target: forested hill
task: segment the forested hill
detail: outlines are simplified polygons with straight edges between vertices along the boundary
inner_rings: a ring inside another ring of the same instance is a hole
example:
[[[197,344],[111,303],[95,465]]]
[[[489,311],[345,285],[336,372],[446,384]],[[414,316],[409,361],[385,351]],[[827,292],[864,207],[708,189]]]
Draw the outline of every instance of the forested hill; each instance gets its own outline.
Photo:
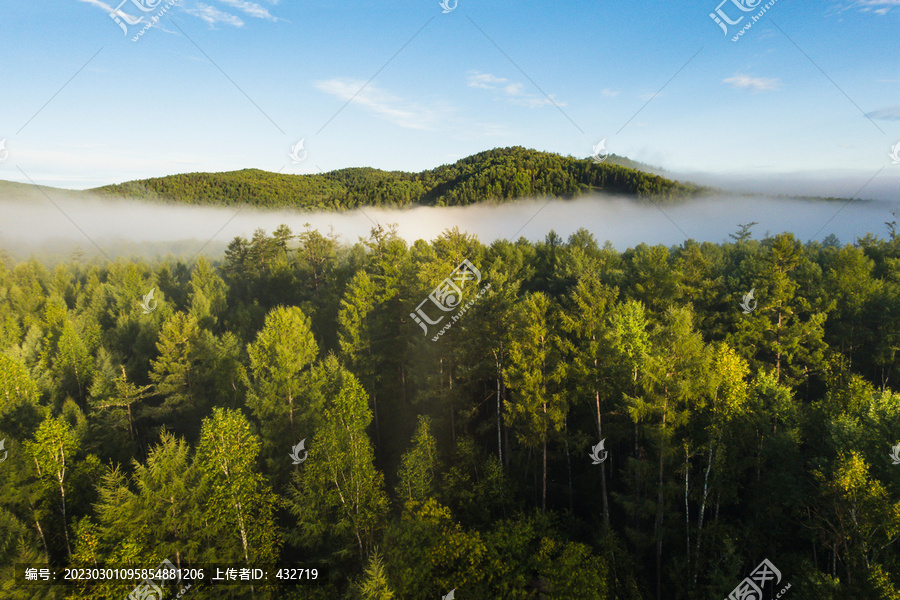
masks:
[[[435,206],[457,206],[489,201],[504,201],[537,196],[572,198],[599,191],[633,196],[669,199],[684,198],[701,192],[704,188],[675,181],[637,169],[639,163],[613,156],[598,165],[590,159],[579,159],[517,147],[511,147],[483,152],[432,170],[414,173],[366,168],[348,168],[321,174],[305,175],[278,174],[255,169],[218,173],[192,173],[132,181],[89,190],[105,195],[204,205],[225,205],[244,204],[258,207],[344,210],[364,206],[400,207],[415,204]]]

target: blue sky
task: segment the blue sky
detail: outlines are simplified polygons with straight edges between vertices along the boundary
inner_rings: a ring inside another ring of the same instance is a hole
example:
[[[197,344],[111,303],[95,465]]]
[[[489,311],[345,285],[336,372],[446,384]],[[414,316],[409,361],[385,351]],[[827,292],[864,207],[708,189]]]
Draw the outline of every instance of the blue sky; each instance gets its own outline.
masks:
[[[283,173],[311,173],[352,166],[419,171],[494,147],[517,145],[583,157],[604,137],[608,151],[676,171],[773,175],[797,172],[855,173],[862,177],[899,171],[888,155],[900,138],[900,0],[778,1],[734,43],[731,39],[767,2],[759,0],[628,1],[531,2],[459,0],[455,9],[444,14],[438,0],[325,2],[321,0],[179,0],[135,42],[131,39],[144,25],[127,26],[126,35],[108,14],[118,6],[122,17],[152,16],[167,8],[169,0],[148,0],[153,10],[142,12],[139,0],[45,0],[37,3],[1,0],[3,49],[0,133],[9,155],[0,165],[0,179],[80,189],[132,179],[198,171],[225,171],[251,167]],[[709,16],[718,7],[733,20],[745,16],[725,34]],[[308,155],[295,165],[288,152],[302,138]]]

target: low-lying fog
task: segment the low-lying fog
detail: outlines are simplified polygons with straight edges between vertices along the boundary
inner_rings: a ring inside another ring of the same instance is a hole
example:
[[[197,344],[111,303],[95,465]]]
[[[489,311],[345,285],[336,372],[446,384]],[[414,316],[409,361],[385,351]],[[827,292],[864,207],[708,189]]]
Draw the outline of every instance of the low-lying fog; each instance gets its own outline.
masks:
[[[368,234],[374,223],[398,225],[398,233],[409,242],[433,239],[444,230],[456,226],[488,244],[498,239],[542,240],[551,229],[565,238],[582,226],[592,232],[600,244],[608,240],[620,251],[640,243],[674,245],[689,238],[700,241],[721,242],[738,229],[738,224],[755,221],[754,238],[790,230],[803,242],[834,234],[845,244],[869,233],[884,237],[898,202],[878,201],[828,202],[754,196],[717,196],[675,205],[661,205],[650,202],[600,195],[568,201],[543,199],[504,204],[449,208],[422,207],[400,210],[367,209],[345,213],[307,213],[287,210],[263,211],[252,209],[167,206],[131,201],[78,197],[59,191],[48,192],[49,197],[31,190],[14,198],[0,197],[0,248],[19,258],[38,253],[66,254],[79,246],[87,256],[100,255],[90,238],[110,259],[122,255],[193,255],[200,250],[211,257],[220,255],[229,241],[239,234],[249,238],[257,227],[271,233],[279,224],[286,223],[297,233],[307,222],[326,235],[332,228],[342,241],[351,243]]]

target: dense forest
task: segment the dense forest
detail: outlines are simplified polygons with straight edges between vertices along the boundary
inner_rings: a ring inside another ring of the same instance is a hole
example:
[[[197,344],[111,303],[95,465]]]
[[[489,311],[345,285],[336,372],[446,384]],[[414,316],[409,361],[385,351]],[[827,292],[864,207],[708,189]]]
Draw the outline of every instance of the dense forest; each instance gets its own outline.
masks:
[[[0,436],[8,456],[0,465],[0,599],[123,599],[131,590],[118,584],[31,586],[13,580],[13,564],[97,565],[316,564],[324,574],[320,586],[189,588],[185,598],[412,599],[416,598],[626,600],[754,598],[737,590],[765,559],[780,572],[760,582],[767,600],[783,592],[794,600],[900,600],[900,468],[889,455],[900,439],[897,350],[900,346],[900,242],[891,223],[888,238],[803,243],[787,233],[755,239],[749,223],[724,242],[636,247],[620,252],[581,229],[566,240],[551,231],[540,244],[523,239],[485,244],[458,229],[409,245],[389,226],[352,245],[309,228],[295,233],[285,226],[232,241],[223,260],[87,262],[80,256],[51,268],[36,260],[0,262]],[[383,184],[342,204],[427,202],[463,205],[485,194],[507,198],[510,190],[484,185],[482,176],[533,192],[578,194],[586,188],[627,188],[630,170],[565,159],[516,151],[482,155],[418,176],[355,169],[302,179],[247,172],[229,175],[235,200],[273,205],[307,185],[315,206],[380,177]],[[220,202],[203,193],[206,175],[159,179],[155,192]],[[535,173],[535,178],[486,175],[493,169]]]
[[[572,198],[599,191],[633,196],[658,198],[662,200],[684,198],[702,192],[705,188],[677,182],[648,172],[646,166],[628,159],[612,156],[599,164],[590,159],[580,159],[516,147],[489,150],[432,170],[415,173],[384,171],[372,168],[347,168],[315,175],[289,175],[250,169],[221,173],[191,173],[128,182],[89,190],[100,195],[203,205],[245,205],[263,208],[293,208],[315,210],[344,210],[363,206],[402,207],[414,204],[433,206],[458,206],[487,201],[499,201],[538,196]]]

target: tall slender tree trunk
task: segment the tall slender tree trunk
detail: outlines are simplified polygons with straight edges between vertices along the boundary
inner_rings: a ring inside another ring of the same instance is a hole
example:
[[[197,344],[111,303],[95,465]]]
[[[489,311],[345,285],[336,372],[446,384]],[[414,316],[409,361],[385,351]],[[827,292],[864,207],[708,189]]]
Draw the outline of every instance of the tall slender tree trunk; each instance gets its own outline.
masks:
[[[546,434],[543,443],[543,457],[542,498],[542,513],[546,513],[546,503],[547,481],[547,447]]]
[[[691,556],[690,529],[689,506],[689,458],[688,449],[686,445],[685,450],[685,466],[684,489],[685,517],[686,526],[685,530],[686,536],[686,558],[688,562],[688,571],[690,574],[691,562]]]
[[[567,423],[567,415],[564,419],[565,449],[567,465],[569,500],[569,507],[570,513],[574,513],[573,502],[574,492],[573,492],[571,463],[568,440]]]
[[[453,445],[456,445],[455,416],[455,412],[453,404],[453,385],[452,362],[448,370],[448,380],[450,400],[449,403],[450,409],[451,425],[451,429]]]
[[[45,559],[48,559],[49,555],[47,547],[46,539],[42,528],[35,514],[35,508],[33,504],[29,498],[29,506],[31,510],[35,525],[41,539],[44,550]]]
[[[288,392],[289,410],[289,418],[291,429],[292,439],[295,433],[293,415],[293,400],[292,393]]]
[[[603,517],[604,527],[607,532],[610,528],[610,523],[608,497],[605,470],[606,465],[605,461],[601,463],[601,488],[603,511]],[[595,388],[595,401],[597,421],[598,431],[598,439],[603,440],[602,427],[602,414],[600,410],[600,405],[599,390]],[[595,367],[597,362],[595,359]]]
[[[698,522],[698,529],[696,543],[696,559],[693,577],[693,581],[696,585],[697,578],[699,571],[699,563],[701,554],[701,540],[704,521],[705,508],[708,496],[709,489],[708,484],[715,446],[711,444],[708,455],[708,463],[704,478],[703,492],[699,511]]]
[[[509,428],[505,427],[503,430],[503,446],[504,450],[503,454],[504,460],[504,467],[507,472],[509,469],[509,462],[510,458],[509,445]],[[507,388],[504,382],[501,382],[501,389],[502,401],[501,405],[505,405],[507,398]]]
[[[502,467],[503,461],[502,439],[501,430],[501,405],[500,382],[499,368],[498,370],[498,376],[496,382],[496,394],[497,416],[497,430],[498,456]]]
[[[66,503],[64,487],[62,478],[60,480],[60,485],[61,495],[62,505],[61,503],[63,522],[63,527],[66,541],[67,551],[68,556],[71,558],[71,549],[68,531],[68,527],[66,509]]]
[[[779,309],[778,318],[776,333],[776,382],[780,382],[780,372],[782,352],[781,351],[780,336],[780,332],[782,321],[782,314]]]
[[[243,515],[241,503],[237,501],[236,506],[238,510],[238,517],[239,529],[241,537],[245,560],[246,563],[249,563],[249,553],[247,535]]]
[[[667,398],[664,403],[659,455],[658,487],[656,523],[654,532],[656,539],[656,568],[657,600],[661,600],[661,569],[662,543],[662,528],[664,519],[663,508],[664,453],[665,439],[665,430],[667,418]]]
[[[376,449],[380,455],[382,448],[380,433],[380,425],[378,413],[377,394],[375,390],[375,385],[373,382],[372,390],[373,410],[373,414],[375,423],[376,431],[376,442],[377,446]]]

